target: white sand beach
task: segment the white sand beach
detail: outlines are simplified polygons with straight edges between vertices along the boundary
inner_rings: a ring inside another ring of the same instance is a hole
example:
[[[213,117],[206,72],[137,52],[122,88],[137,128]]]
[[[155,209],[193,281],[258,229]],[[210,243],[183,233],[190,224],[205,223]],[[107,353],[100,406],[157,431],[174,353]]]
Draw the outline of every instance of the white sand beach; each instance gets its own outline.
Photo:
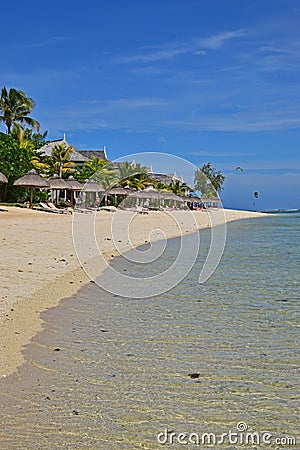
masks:
[[[79,264],[73,244],[72,233],[72,215],[54,214],[32,210],[13,207],[7,207],[7,212],[0,212],[1,242],[0,248],[1,254],[1,283],[0,316],[1,323],[0,334],[0,377],[6,376],[12,373],[23,362],[22,349],[38,331],[42,329],[42,322],[40,318],[40,313],[50,307],[56,306],[61,299],[72,295],[84,284],[90,282],[89,278]],[[124,217],[129,214],[132,219],[130,233],[130,246],[127,240],[120,243],[117,251],[112,240],[111,223],[114,214],[109,212],[101,211],[97,213],[96,226],[97,241],[101,242],[101,249],[107,260],[134,246],[142,245],[149,239],[149,235],[152,230],[161,230],[167,238],[176,237],[179,233],[175,222],[169,218],[165,212],[153,211],[146,214],[135,214],[131,212],[124,212]],[[267,214],[244,211],[225,210],[226,222],[249,218],[259,218]],[[209,214],[204,211],[194,211],[195,228],[191,227],[182,231],[190,233],[199,228],[205,228],[211,225]],[[186,211],[175,211],[177,221],[182,222]],[[161,239],[161,233],[157,233],[157,239]]]

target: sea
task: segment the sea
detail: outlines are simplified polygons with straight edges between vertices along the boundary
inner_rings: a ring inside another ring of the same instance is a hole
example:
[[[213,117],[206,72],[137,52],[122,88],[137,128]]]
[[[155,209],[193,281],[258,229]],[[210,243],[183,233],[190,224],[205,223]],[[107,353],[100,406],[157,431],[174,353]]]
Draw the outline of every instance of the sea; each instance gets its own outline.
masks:
[[[0,381],[1,413],[0,450],[17,449],[155,449],[214,448],[221,449],[300,448],[299,421],[299,323],[300,211],[286,214],[282,212],[261,218],[236,221],[227,225],[227,241],[221,261],[213,275],[203,284],[199,284],[199,276],[211,238],[211,230],[200,230],[202,249],[190,272],[169,291],[150,298],[125,298],[103,290],[93,281],[70,298],[63,300],[60,305],[43,313],[43,328],[24,349],[26,361],[18,372]],[[111,262],[114,270],[147,278],[150,274],[148,265],[130,262],[128,258],[118,257]],[[163,265],[172,259],[180,247],[180,238],[168,240]],[[149,249],[146,244],[140,251]]]

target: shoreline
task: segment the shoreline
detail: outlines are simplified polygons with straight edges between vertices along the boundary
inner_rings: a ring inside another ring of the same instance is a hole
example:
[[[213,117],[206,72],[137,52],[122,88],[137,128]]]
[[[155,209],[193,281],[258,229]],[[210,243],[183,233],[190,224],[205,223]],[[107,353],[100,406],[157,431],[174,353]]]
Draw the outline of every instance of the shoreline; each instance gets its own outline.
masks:
[[[0,213],[2,274],[0,281],[2,293],[0,301],[0,377],[5,377],[15,372],[24,361],[22,350],[43,327],[42,312],[59,304],[62,299],[72,296],[84,285],[88,284],[90,280],[78,261],[73,244],[72,231],[73,215],[59,215],[13,207],[5,207],[9,211]],[[165,212],[153,211],[146,215],[123,212],[125,222],[131,219],[130,240],[121,244],[117,251],[111,236],[111,220],[115,214],[103,211],[96,214],[96,236],[101,242],[101,250],[107,264],[111,258],[125,252],[130,248],[144,244],[152,230],[162,229],[167,239],[179,236],[176,225]],[[226,223],[237,220],[265,217],[269,214],[236,210],[224,210]],[[205,211],[192,211],[196,227],[183,229],[184,233],[191,233],[199,229],[210,227],[210,215]],[[185,211],[175,211],[176,221],[184,220]],[[151,240],[161,240],[161,232]]]

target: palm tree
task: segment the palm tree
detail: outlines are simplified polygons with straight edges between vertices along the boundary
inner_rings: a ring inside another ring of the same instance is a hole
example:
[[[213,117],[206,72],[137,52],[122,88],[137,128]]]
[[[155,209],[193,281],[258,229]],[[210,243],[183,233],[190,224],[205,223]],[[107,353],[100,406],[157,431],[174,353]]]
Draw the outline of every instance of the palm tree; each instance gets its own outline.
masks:
[[[71,146],[68,147],[64,144],[56,144],[54,147],[50,158],[51,164],[53,168],[55,173],[57,173],[58,171],[59,177],[63,178],[62,177],[63,173],[72,173],[74,170],[74,165],[75,164],[70,161],[70,156],[73,151],[73,147]]]
[[[94,156],[91,160],[85,162],[84,167],[79,169],[79,172],[77,178],[82,182],[86,179],[88,179],[94,176],[95,173],[96,175],[98,171],[102,171],[103,167],[107,165],[108,161],[98,158]]]
[[[159,181],[153,180],[153,184],[155,189],[161,192],[172,192],[171,188],[170,187],[167,183]]]
[[[215,196],[223,190],[223,185],[225,180],[225,176],[219,171],[218,171],[213,167],[211,162],[207,162],[209,163],[205,164],[200,168],[195,171],[194,182],[195,184],[194,189],[200,191],[205,195]]]
[[[138,163],[125,161],[120,163],[115,166],[115,170],[117,174],[119,181],[120,186],[128,186],[132,189],[136,189],[141,190],[150,185],[153,184],[153,180],[150,180],[147,172],[147,168]]]
[[[7,128],[7,134],[11,134],[12,127],[23,128],[21,124],[25,123],[31,127],[39,131],[40,125],[37,121],[27,116],[32,112],[35,105],[35,103],[33,99],[29,97],[22,91],[17,90],[13,88],[9,89],[9,92],[4,86],[1,91],[0,104],[0,110],[2,113],[0,116],[0,121],[4,122]]]
[[[143,166],[142,167],[139,163],[124,161],[125,162],[117,163],[116,169],[120,181],[123,185],[126,184],[126,180],[132,178],[141,174],[147,174],[147,168]]]
[[[132,189],[143,190],[148,187],[152,185],[153,185],[153,181],[147,174],[142,172],[127,178],[127,179],[124,180],[119,184],[124,187],[128,186]]]
[[[107,163],[107,161],[96,157],[94,156],[90,161],[88,161],[85,163],[85,167],[89,169],[93,174],[104,167]]]
[[[187,184],[177,179],[174,179],[170,185],[170,189],[173,193],[177,195],[181,195],[185,194],[186,191],[190,189],[189,188]]]
[[[27,139],[25,130],[23,128],[19,127],[14,127],[11,132],[11,137],[20,143],[19,144],[20,149],[26,149],[34,153],[35,147],[34,148],[34,143],[29,139]]]
[[[53,149],[51,156],[43,155],[36,152],[33,156],[31,161],[35,169],[36,169],[41,173],[46,176],[51,176],[56,173],[62,178],[63,174],[70,174],[75,172],[75,164],[70,161],[70,155],[73,151],[73,146],[66,147],[65,144],[57,144]]]

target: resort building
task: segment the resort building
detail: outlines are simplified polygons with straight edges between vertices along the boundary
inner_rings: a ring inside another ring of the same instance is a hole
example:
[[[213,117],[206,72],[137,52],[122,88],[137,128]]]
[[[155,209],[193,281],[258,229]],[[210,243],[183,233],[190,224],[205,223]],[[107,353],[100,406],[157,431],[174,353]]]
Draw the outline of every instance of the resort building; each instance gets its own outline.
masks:
[[[75,146],[68,143],[64,134],[63,139],[56,140],[50,141],[43,145],[38,151],[44,155],[51,156],[53,150],[55,146],[63,144],[67,147],[72,146],[73,150],[70,156],[70,160],[74,163],[79,166],[83,166],[85,162],[90,160],[94,157],[101,159],[107,160],[106,147],[100,150],[78,150]]]

